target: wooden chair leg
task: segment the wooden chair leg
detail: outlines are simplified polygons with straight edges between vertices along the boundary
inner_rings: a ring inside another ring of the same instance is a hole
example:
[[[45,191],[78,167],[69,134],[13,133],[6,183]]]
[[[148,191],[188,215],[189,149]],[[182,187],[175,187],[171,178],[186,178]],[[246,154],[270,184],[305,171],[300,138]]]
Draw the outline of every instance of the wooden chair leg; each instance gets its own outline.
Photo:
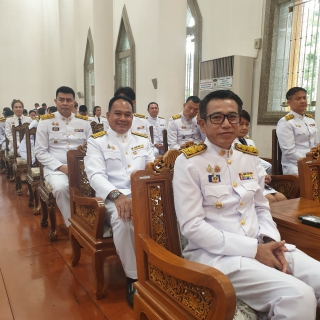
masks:
[[[9,178],[11,182],[14,182],[15,180],[14,171],[13,173],[13,168],[12,164],[9,163]]]
[[[33,198],[34,205],[33,212],[34,215],[39,215],[40,213],[39,199],[38,190],[38,186],[36,185],[32,187],[33,195],[34,200]]]
[[[69,235],[71,243],[72,248],[71,263],[73,267],[77,265],[78,265],[81,255],[81,247],[78,241],[72,233],[72,224],[69,228]]]
[[[104,257],[101,253],[101,251],[96,251],[92,256],[93,267],[94,271],[95,278],[94,289],[94,294],[96,298],[96,299],[100,299],[104,297],[103,289],[104,287]]]
[[[33,191],[32,186],[29,182],[28,180],[28,187],[29,195],[28,206],[30,207],[34,206],[34,189]]]
[[[55,206],[55,201],[49,200],[48,207],[48,211],[50,222],[50,228],[49,237],[50,241],[55,241],[57,240],[56,229],[56,223]]]
[[[40,226],[43,228],[49,227],[48,226],[48,209],[47,204],[40,196],[40,201],[42,212],[42,218],[40,222]]]

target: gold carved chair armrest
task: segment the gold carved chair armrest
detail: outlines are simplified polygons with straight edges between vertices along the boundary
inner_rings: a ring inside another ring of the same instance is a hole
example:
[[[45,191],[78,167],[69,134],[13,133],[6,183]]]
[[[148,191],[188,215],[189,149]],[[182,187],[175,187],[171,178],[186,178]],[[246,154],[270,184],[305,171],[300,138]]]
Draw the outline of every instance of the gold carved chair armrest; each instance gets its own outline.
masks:
[[[270,186],[275,189],[275,190],[284,194],[287,198],[287,199],[291,199],[298,198],[300,195],[300,187],[299,180],[298,176],[294,175],[271,175],[272,182],[271,180]]]

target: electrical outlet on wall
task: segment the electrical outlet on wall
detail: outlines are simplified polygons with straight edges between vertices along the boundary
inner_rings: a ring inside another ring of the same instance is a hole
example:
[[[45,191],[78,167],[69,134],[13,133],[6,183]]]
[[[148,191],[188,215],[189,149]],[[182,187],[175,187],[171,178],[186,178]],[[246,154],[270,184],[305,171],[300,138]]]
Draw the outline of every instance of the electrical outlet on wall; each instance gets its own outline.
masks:
[[[254,49],[261,49],[262,41],[262,39],[260,38],[258,38],[254,40]]]

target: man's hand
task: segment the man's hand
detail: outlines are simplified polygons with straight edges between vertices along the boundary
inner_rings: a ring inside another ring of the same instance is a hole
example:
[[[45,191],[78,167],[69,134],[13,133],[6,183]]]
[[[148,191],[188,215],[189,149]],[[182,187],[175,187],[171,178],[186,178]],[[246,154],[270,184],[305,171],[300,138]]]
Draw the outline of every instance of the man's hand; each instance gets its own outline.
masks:
[[[271,242],[264,244],[259,244],[257,249],[257,253],[255,257],[255,259],[264,264],[270,267],[275,268],[281,271],[286,270],[285,267],[285,263],[287,269],[287,265],[283,254],[284,251],[287,251],[287,249],[284,245],[286,241],[281,241],[279,242]]]
[[[128,221],[131,220],[132,216],[132,199],[122,194],[114,201],[118,212],[118,217],[124,221]]]
[[[162,150],[163,148],[163,144],[161,143],[155,143],[154,145],[157,149]]]
[[[62,165],[58,168],[56,169],[62,172],[67,175],[68,175],[68,166],[66,165]]]
[[[266,184],[270,184],[272,179],[271,180],[271,176],[267,174],[265,177],[265,182]]]
[[[278,269],[283,272],[291,275],[291,273],[289,269],[288,264],[283,253],[288,251],[288,250],[284,245],[284,248],[277,249],[273,251],[274,254],[277,259],[281,264],[282,265],[282,269]]]

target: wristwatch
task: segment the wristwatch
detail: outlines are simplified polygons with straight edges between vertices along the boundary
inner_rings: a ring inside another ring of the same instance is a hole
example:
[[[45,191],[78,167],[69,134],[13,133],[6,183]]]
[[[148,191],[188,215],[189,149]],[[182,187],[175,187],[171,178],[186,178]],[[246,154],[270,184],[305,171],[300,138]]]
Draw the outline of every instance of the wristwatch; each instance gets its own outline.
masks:
[[[115,201],[122,193],[120,191],[116,189],[116,190],[111,191],[108,196],[109,199]]]

